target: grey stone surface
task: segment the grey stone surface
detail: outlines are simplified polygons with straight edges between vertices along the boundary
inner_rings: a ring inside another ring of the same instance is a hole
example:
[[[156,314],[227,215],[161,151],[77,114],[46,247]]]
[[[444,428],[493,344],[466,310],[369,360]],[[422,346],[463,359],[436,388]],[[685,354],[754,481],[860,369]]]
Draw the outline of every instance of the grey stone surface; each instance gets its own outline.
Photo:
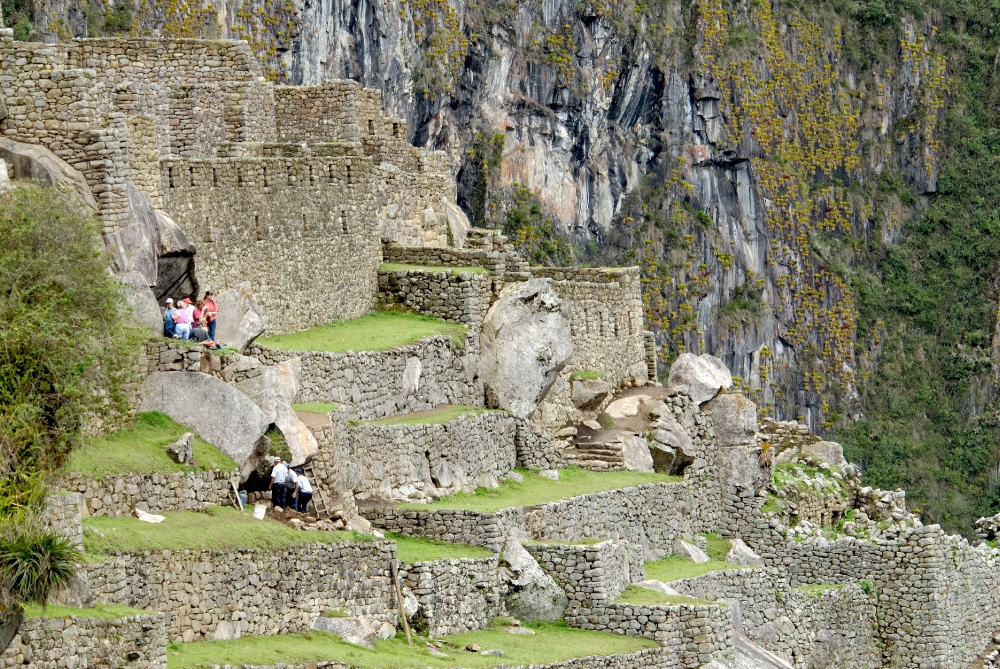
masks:
[[[654,461],[650,451],[649,445],[644,437],[637,435],[626,435],[621,439],[622,446],[621,453],[625,469],[636,471],[649,472],[654,472]]]
[[[720,482],[747,488],[758,489],[770,481],[772,465],[760,457],[760,447],[756,442],[757,424],[757,406],[740,393],[722,393],[704,405],[704,410],[712,416],[715,438],[717,476]]]
[[[117,275],[123,286],[123,292],[126,302],[131,308],[135,322],[154,336],[159,337],[163,336],[163,317],[154,295],[145,277],[137,271],[132,271]]]
[[[141,411],[159,411],[197,432],[201,437],[231,457],[238,465],[242,465],[253,455],[257,441],[265,432],[269,424],[264,413],[249,397],[215,377],[197,372],[157,372],[148,376],[141,388]]]
[[[684,540],[678,539],[673,542],[673,554],[690,560],[696,563],[701,563],[708,562],[710,558],[701,548]]]
[[[216,334],[217,339],[229,346],[243,352],[266,328],[266,320],[252,291],[250,282],[243,282],[239,287],[227,290],[216,295],[219,309]]]
[[[719,391],[732,387],[732,376],[722,361],[712,355],[704,354],[699,356],[689,353],[682,353],[670,368],[667,384],[669,388],[683,389],[695,403],[701,404],[715,397]]]
[[[177,440],[166,446],[166,449],[171,458],[177,463],[188,465],[194,464],[193,449],[193,442],[194,438],[192,433],[186,432]]]
[[[573,352],[571,336],[572,311],[569,303],[559,298],[548,280],[534,279],[523,283],[508,284],[486,315],[482,328],[479,373],[483,380],[489,405],[510,411],[521,418],[528,418],[554,382]]]
[[[261,408],[268,423],[273,423],[281,432],[292,454],[291,465],[298,465],[317,453],[318,445],[311,431],[299,418],[291,407],[301,387],[301,358],[294,358],[280,362],[276,365],[259,367],[255,376],[250,376],[236,383],[236,388],[249,397]]]
[[[843,448],[839,443],[828,441],[821,441],[816,443],[805,445],[801,448],[802,453],[818,458],[832,466],[843,467],[848,464],[843,454]]]
[[[651,590],[669,595],[678,595],[678,592],[664,583],[658,580],[645,580],[633,584],[641,588]]]
[[[504,561],[509,565],[515,576],[505,600],[507,610],[516,618],[528,620],[557,620],[561,619],[569,601],[565,592],[539,565],[533,556],[525,549],[517,538],[510,536],[504,544],[502,553]]]
[[[760,567],[764,566],[763,559],[757,554],[739,538],[732,538],[730,549],[725,557],[725,561],[731,564],[749,567]]]
[[[0,156],[10,168],[11,175],[15,180],[35,181],[44,186],[64,187],[78,196],[81,202],[93,211],[97,211],[98,205],[84,175],[44,146],[36,144],[27,144],[18,142],[5,137],[0,137]]]
[[[240,471],[229,472],[207,471],[193,471],[169,474],[143,474],[123,473],[95,479],[76,473],[66,473],[60,482],[60,489],[80,495],[87,514],[94,516],[129,517],[136,508],[155,514],[179,510],[199,511],[211,506],[218,506],[224,503],[231,493],[230,478]]]
[[[327,632],[338,636],[344,641],[351,644],[373,649],[378,635],[378,629],[367,619],[363,617],[330,617],[320,616],[314,622],[312,628],[316,630]]]
[[[161,248],[157,217],[152,205],[145,193],[141,192],[129,179],[125,181],[126,210],[123,224],[117,231],[104,234],[105,245],[111,254],[112,266],[116,273],[138,272],[145,278],[147,286],[156,285],[158,277],[158,262]]]
[[[684,428],[677,420],[672,412],[665,412],[652,423],[651,438],[648,442],[652,457],[655,471],[671,474],[677,474],[693,462],[697,453],[694,443]]]
[[[572,402],[579,410],[588,410],[595,409],[606,399],[613,389],[610,383],[602,379],[572,379]]]

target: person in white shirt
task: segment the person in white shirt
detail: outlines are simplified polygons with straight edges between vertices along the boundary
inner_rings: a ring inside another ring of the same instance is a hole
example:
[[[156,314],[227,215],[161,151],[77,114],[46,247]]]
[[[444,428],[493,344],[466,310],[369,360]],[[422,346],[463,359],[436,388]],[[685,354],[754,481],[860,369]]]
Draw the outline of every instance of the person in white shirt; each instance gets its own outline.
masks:
[[[303,473],[301,468],[295,470],[297,477],[296,492],[299,513],[307,513],[308,509],[308,505],[313,495],[311,485],[307,478]]]
[[[283,464],[279,457],[275,457],[268,489],[272,491],[272,504],[275,509],[283,509],[286,504],[286,487],[285,483],[287,478],[288,470],[287,466]]]

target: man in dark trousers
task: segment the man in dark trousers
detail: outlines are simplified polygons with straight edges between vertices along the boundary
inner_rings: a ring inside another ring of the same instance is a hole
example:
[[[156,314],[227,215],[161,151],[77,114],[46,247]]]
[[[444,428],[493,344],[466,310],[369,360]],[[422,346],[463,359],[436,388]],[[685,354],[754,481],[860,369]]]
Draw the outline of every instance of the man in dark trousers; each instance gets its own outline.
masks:
[[[268,489],[272,491],[272,504],[275,509],[283,510],[286,503],[286,488],[285,483],[288,473],[288,468],[284,465],[279,457],[275,457]]]

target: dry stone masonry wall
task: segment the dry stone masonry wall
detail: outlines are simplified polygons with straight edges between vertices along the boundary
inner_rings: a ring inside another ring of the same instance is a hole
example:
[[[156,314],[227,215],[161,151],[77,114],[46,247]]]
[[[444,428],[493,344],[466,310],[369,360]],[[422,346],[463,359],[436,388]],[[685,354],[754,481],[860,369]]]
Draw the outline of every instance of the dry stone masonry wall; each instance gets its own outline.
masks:
[[[83,545],[83,539],[82,520],[80,510],[81,496],[74,492],[60,491],[47,496],[45,502],[45,517],[49,527],[68,539],[73,546],[82,549]]]
[[[380,541],[325,544],[306,544],[282,550],[185,551],[117,554],[104,562],[85,565],[91,590],[98,601],[154,609],[169,614],[168,638],[175,641],[213,640],[234,635],[270,635],[295,633],[309,629],[315,617],[338,608],[351,615],[366,615],[375,621],[393,623],[396,617],[395,598],[388,563],[396,557],[393,542]]]
[[[62,489],[79,494],[85,501],[87,513],[91,516],[129,517],[137,509],[156,514],[171,511],[199,511],[211,506],[223,505],[232,494],[231,478],[239,472],[201,471],[168,474],[118,474],[96,479],[73,473],[66,474],[60,483]]]
[[[457,274],[449,270],[417,270],[403,269],[399,270],[380,270],[378,275],[379,291],[378,301],[380,309],[388,309],[400,306],[408,310],[449,321],[463,323],[469,325],[474,344],[478,348],[478,337],[485,314],[493,300],[493,280],[488,273],[462,272]]]
[[[629,584],[644,580],[644,551],[640,545],[609,541],[605,541],[594,545],[552,544],[529,544],[524,546],[539,564],[566,591],[570,608],[585,608],[600,605],[614,599],[624,592]]]
[[[156,613],[147,615],[136,615],[115,619],[89,618],[56,618],[38,617],[25,619],[7,649],[0,654],[0,669],[51,669],[55,667],[132,667],[136,669],[166,669],[166,630],[167,614]]]
[[[400,582],[411,591],[419,603],[419,608],[412,622],[427,635],[436,637],[452,634],[460,634],[489,627],[495,618],[506,614],[502,599],[506,591],[506,583],[500,572],[497,557],[482,559],[444,559],[432,562],[420,562],[411,565],[404,563],[400,565]]]

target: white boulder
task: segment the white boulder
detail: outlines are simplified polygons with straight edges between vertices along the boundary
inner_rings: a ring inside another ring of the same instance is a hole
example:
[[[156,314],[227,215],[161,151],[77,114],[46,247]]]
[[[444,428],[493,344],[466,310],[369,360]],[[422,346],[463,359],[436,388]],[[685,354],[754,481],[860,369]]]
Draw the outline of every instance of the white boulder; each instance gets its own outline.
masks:
[[[154,336],[163,336],[163,317],[152,290],[145,277],[138,271],[124,273],[117,276],[118,281],[123,285],[122,292],[126,302],[131,309],[135,322]]]
[[[673,554],[690,560],[696,563],[701,563],[708,562],[710,558],[702,549],[695,545],[680,539],[673,541]]]
[[[569,601],[562,588],[540,567],[535,559],[523,547],[520,540],[516,536],[512,535],[507,538],[502,551],[503,558],[514,574],[509,593],[505,601],[508,612],[517,619],[536,620],[558,620],[562,618]]]
[[[223,343],[241,352],[266,330],[266,320],[262,311],[256,301],[249,282],[244,282],[237,288],[224,291],[216,296],[219,309],[217,320],[216,337]]]
[[[570,305],[557,296],[548,279],[533,279],[528,281],[507,284],[487,313],[482,327],[479,370],[490,406],[507,410],[522,418],[528,418],[556,380],[572,353],[571,330],[572,314]]]
[[[757,554],[739,538],[735,538],[730,541],[730,549],[726,556],[725,561],[731,564],[748,567],[763,567],[764,563],[761,557]]]
[[[700,405],[716,396],[720,390],[729,389],[733,384],[731,374],[719,358],[706,354],[698,356],[690,353],[682,353],[670,368],[667,384],[668,388],[674,388],[685,391],[692,399],[696,403]]]
[[[839,443],[827,441],[823,441],[802,446],[801,450],[803,454],[809,455],[820,459],[832,466],[843,467],[848,464],[843,454],[843,448]]]
[[[620,441],[622,445],[621,453],[624,465],[626,469],[634,471],[650,472],[654,472],[654,462],[646,439],[638,435],[630,434],[622,437]]]
[[[316,630],[330,633],[338,636],[347,643],[373,649],[375,641],[378,637],[379,630],[367,619],[363,617],[319,617],[314,622],[312,628]]]
[[[318,445],[311,431],[292,409],[291,405],[301,386],[301,359],[297,357],[272,366],[260,367],[260,374],[246,379],[236,384],[236,388],[248,396],[261,408],[269,422],[275,424],[285,438],[292,455],[291,465],[301,464],[310,456],[318,452]]]

